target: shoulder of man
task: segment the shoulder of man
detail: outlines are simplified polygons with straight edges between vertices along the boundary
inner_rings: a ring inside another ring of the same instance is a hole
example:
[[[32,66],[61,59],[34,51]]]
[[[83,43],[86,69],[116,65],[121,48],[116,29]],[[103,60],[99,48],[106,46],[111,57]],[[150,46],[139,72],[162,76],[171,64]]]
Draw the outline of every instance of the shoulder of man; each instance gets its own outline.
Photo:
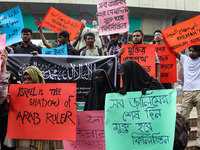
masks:
[[[97,51],[98,49],[99,56],[102,56],[102,49],[96,45]]]
[[[29,45],[37,49],[41,49],[41,47],[35,44],[32,43]]]
[[[22,44],[19,45],[15,48],[14,53],[19,53],[21,48]]]
[[[80,55],[79,51],[75,48],[72,46],[71,52],[72,50],[72,55]]]

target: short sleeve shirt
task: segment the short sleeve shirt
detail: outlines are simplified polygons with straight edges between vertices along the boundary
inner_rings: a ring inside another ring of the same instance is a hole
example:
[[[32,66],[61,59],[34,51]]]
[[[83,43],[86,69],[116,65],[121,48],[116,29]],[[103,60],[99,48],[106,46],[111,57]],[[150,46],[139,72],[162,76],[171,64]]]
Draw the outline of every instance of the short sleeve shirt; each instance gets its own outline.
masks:
[[[200,57],[196,58],[197,59],[192,59],[189,57],[185,55],[183,55],[181,54],[180,60],[183,65],[184,73],[184,80],[183,91],[191,91],[200,90],[200,83],[199,85],[200,81]]]

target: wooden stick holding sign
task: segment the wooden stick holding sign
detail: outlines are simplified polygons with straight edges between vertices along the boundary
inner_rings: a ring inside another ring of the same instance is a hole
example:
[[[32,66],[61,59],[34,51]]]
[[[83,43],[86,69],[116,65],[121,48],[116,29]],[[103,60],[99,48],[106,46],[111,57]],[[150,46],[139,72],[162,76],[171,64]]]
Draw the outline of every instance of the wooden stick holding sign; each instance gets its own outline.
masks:
[[[41,24],[42,27],[45,28],[46,28],[55,32],[58,33],[63,30],[64,30],[68,31],[70,35],[69,39],[70,41],[74,40],[77,34],[81,28],[83,23],[74,19],[69,17],[56,9],[52,7],[51,7],[44,18]]]
[[[75,103],[76,99],[76,83],[53,83],[51,84],[25,84],[11,85],[9,92],[11,94],[10,99],[9,113],[8,122],[8,130],[7,137],[13,139],[30,139],[63,140],[76,140],[76,107]]]

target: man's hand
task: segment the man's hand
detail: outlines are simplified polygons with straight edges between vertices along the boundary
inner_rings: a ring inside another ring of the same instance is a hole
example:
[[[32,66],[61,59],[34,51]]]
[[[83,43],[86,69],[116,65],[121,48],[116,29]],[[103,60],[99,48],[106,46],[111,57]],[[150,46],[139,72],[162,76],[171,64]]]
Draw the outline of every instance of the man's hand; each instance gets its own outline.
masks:
[[[126,6],[126,10],[128,17],[130,12],[130,11]]]
[[[121,55],[124,51],[124,48],[120,48],[119,50],[118,57],[121,57]]]
[[[39,54],[38,53],[38,51],[32,51],[34,52],[30,52],[30,54],[35,55]]]
[[[77,110],[78,108],[79,103],[77,102],[75,102],[76,108]]]
[[[2,62],[1,67],[1,72],[6,72],[6,65],[8,54],[8,53],[4,48],[4,54],[1,55]]]
[[[38,27],[38,30],[41,34],[42,30],[42,26],[40,24]]]

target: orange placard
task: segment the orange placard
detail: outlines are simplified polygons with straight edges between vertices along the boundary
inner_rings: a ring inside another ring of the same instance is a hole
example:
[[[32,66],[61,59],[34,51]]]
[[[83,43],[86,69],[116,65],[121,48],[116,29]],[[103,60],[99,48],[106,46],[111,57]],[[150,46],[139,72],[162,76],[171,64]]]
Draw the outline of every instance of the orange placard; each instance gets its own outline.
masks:
[[[45,16],[41,24],[41,26],[57,33],[58,33],[63,30],[65,30],[69,32],[70,33],[70,37],[69,39],[70,41],[74,40],[77,34],[81,28],[83,23],[67,16],[56,9],[52,7],[51,7]]]
[[[198,45],[200,45],[200,15],[199,15],[195,17],[173,26],[162,30],[162,33],[163,39],[168,49],[172,51],[173,53],[177,53],[182,51],[186,49],[191,46]]]
[[[146,71],[151,76],[156,77],[155,71],[156,73],[155,66],[155,45],[145,44],[136,44],[134,45],[122,45],[122,46],[124,49],[124,51],[121,56],[121,63],[122,63],[127,60],[131,59],[135,61],[141,65]]]
[[[9,93],[11,94],[10,99],[9,109],[8,124],[8,130],[7,134],[8,138],[15,139],[34,139],[57,140],[76,140],[76,107],[75,103],[76,99],[76,83],[50,83],[48,84],[20,84],[10,85]]]
[[[165,45],[156,45],[156,51],[158,55],[160,63],[160,82],[163,83],[176,83],[177,81],[177,75],[176,62],[176,58],[174,54],[169,50],[167,48]]]

